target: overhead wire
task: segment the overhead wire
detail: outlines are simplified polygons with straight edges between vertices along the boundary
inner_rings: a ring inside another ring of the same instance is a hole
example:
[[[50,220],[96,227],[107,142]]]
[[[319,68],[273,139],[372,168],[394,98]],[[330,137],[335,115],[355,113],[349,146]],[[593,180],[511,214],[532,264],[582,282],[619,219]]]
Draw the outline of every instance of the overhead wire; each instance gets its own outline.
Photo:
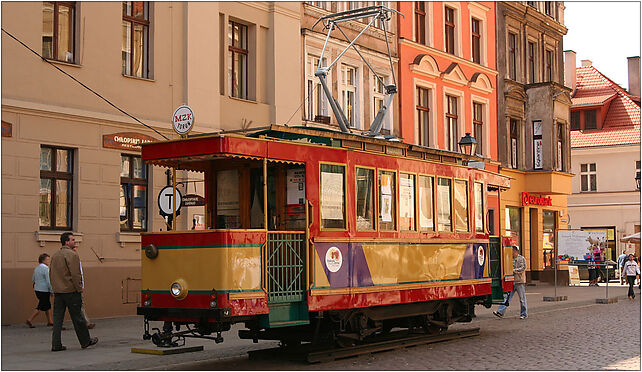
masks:
[[[143,122],[134,116],[128,113],[120,108],[97,92],[68,73],[60,68],[27,45],[9,32],[2,28],[1,27],[2,32],[3,32],[23,46],[36,55],[45,62],[52,66],[56,69],[76,82],[100,98],[114,108],[123,114],[129,117],[138,123],[152,130],[165,139],[168,140],[170,139],[164,135],[160,132],[151,126]]]

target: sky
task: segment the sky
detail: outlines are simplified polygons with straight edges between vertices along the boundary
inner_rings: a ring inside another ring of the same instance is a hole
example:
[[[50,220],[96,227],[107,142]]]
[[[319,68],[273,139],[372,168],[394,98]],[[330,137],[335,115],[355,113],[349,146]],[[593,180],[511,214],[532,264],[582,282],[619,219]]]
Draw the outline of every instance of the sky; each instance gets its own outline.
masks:
[[[593,2],[589,1],[575,2],[565,1],[564,23],[568,30],[563,40],[563,46],[565,50],[574,50],[577,55],[576,60],[577,66],[581,66],[581,60],[586,59],[591,60],[595,68],[624,88],[628,90],[628,72],[627,57],[640,56],[640,24],[641,14],[640,2],[617,2],[613,1],[601,2]]]

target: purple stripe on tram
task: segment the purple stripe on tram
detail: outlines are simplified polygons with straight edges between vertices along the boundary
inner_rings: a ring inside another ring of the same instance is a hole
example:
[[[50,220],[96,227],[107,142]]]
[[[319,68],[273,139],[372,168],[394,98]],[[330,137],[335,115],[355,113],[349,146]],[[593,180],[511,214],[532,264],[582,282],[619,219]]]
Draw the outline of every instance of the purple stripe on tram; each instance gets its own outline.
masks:
[[[373,286],[373,282],[367,261],[365,255],[362,244],[360,243],[351,243],[352,263],[351,267],[352,271],[352,287],[358,287]]]
[[[361,243],[316,243],[314,245],[331,288],[344,288],[353,287],[372,286],[373,282]],[[340,252],[340,256],[337,252]]]
[[[484,267],[488,261],[488,245],[485,243],[468,243],[466,249],[460,275],[460,279],[465,280],[483,278]],[[479,263],[480,259],[484,259],[481,264]],[[481,246],[481,252],[479,251]]]

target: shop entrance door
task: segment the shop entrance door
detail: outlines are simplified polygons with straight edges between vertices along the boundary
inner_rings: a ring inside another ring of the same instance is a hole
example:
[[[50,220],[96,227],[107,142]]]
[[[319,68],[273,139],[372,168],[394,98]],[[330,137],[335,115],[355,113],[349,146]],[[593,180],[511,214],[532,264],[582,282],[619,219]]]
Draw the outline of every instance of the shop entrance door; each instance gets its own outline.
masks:
[[[530,240],[529,254],[530,260],[530,267],[527,268],[527,272],[530,272],[530,280],[540,280],[539,263],[538,258],[539,258],[538,235],[539,237],[539,223],[538,208],[529,208]]]

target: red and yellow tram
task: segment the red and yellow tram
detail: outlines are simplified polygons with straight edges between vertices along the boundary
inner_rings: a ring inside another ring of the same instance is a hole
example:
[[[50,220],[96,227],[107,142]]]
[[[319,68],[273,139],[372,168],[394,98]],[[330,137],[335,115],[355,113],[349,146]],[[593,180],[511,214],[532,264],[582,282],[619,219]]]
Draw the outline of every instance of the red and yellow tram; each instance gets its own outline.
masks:
[[[465,155],[361,136],[307,128],[274,127],[248,135],[214,134],[143,145],[142,157],[146,164],[203,173],[205,201],[205,230],[150,232],[142,234],[142,296],[138,314],[145,316],[145,337],[164,347],[173,343],[172,338],[184,336],[203,337],[216,333],[215,341],[222,341],[221,333],[230,329],[231,324],[244,322],[241,338],[281,340],[285,343],[328,340],[354,342],[396,327],[423,328],[430,332],[443,330],[456,321],[471,321],[476,303],[488,306],[502,300],[503,293],[512,289],[512,251],[488,233],[488,207],[498,210],[498,190],[509,188],[509,179],[496,173],[463,165]],[[148,333],[148,321],[165,321],[165,327],[153,336]]]

